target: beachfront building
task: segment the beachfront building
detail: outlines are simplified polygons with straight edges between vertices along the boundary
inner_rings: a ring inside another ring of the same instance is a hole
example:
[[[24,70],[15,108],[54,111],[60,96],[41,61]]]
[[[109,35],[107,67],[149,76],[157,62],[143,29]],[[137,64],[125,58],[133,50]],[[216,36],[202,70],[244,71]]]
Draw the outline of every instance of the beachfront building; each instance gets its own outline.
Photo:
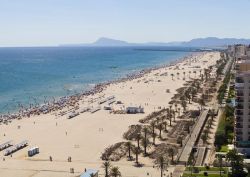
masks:
[[[238,52],[235,56],[236,61],[235,66],[235,85],[236,97],[235,118],[235,143],[236,147],[240,153],[247,155],[250,155],[250,57],[247,57],[245,51],[247,50],[243,50],[240,46],[240,50],[238,46],[238,49],[243,53]],[[237,45],[236,48],[237,50]]]
[[[241,44],[237,44],[239,45],[235,45],[234,48],[234,53],[236,58],[239,58],[245,55],[246,55],[246,46]]]
[[[250,57],[250,45],[246,47],[246,54],[249,58]]]
[[[131,106],[126,108],[126,113],[129,114],[143,113],[144,113],[144,108],[140,106],[138,107],[135,106]]]
[[[30,148],[28,151],[28,156],[31,157],[39,153],[39,148],[37,147],[32,147],[34,148]]]

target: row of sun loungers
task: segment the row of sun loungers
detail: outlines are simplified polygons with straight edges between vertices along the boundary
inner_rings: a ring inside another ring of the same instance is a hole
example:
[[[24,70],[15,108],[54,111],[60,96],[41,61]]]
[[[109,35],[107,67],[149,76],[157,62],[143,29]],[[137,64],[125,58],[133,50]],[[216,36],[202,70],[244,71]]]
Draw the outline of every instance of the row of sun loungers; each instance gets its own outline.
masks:
[[[114,103],[115,101],[115,99],[112,99],[106,102],[108,103],[106,104],[110,105]]]
[[[11,146],[12,146],[12,141],[7,141],[9,142],[6,142],[0,145],[0,151],[1,151]]]
[[[94,113],[102,109],[101,108],[100,106],[97,107],[92,107],[94,108],[88,107],[86,107],[80,110],[80,112],[70,112],[68,116],[68,119],[71,119],[79,115],[81,114],[79,113],[91,112],[89,113]]]
[[[71,119],[77,116],[81,113],[90,112],[90,113],[94,113],[102,109],[101,108],[100,106],[97,107],[86,107],[82,108],[79,112],[74,112],[74,111],[69,113],[68,118],[69,119]],[[100,104],[102,104],[106,102],[109,105],[113,104],[115,101],[115,96],[110,96],[98,102]],[[111,109],[106,109],[109,110]]]
[[[102,109],[101,108],[100,106],[97,107],[95,107],[90,110],[91,113],[94,113]]]
[[[102,101],[97,102],[100,104],[102,104],[108,101],[115,99],[115,96],[110,96],[106,98],[101,100]]]
[[[6,149],[5,148],[4,155],[5,156],[7,156],[25,147],[28,145],[28,141],[26,140],[24,141],[23,141],[20,143],[10,147]]]
[[[86,108],[81,109],[80,113],[83,113],[88,111],[92,108],[88,107],[84,107]]]
[[[79,115],[79,112],[71,112],[68,117],[68,119],[71,119]]]

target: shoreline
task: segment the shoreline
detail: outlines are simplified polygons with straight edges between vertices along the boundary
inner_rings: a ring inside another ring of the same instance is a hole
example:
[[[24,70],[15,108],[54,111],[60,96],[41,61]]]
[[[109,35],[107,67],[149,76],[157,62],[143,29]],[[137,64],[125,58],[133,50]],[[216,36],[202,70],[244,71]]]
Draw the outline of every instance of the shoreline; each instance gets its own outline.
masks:
[[[198,55],[201,53],[208,52],[206,51],[191,51],[190,53],[180,58],[175,59],[175,61],[172,61],[167,64],[159,64],[159,66],[153,66],[148,68],[142,69],[137,69],[139,70],[128,74],[127,74],[123,77],[117,79],[104,81],[104,82],[94,84],[93,88],[90,89],[85,91],[83,90],[79,93],[67,96],[60,96],[56,99],[47,101],[47,104],[41,104],[41,103],[37,106],[33,106],[31,103],[29,108],[26,107],[26,108],[21,105],[18,107],[22,107],[17,111],[13,111],[7,113],[9,114],[0,114],[0,119],[3,123],[5,120],[20,119],[26,117],[34,116],[36,115],[45,114],[53,112],[55,108],[53,107],[59,105],[60,109],[61,109],[65,108],[69,103],[70,105],[70,100],[78,98],[78,102],[82,99],[87,96],[94,95],[102,92],[104,89],[113,84],[117,84],[123,82],[140,78],[144,76],[144,75],[156,70],[164,68],[173,66],[186,60],[193,56]],[[44,112],[45,106],[47,111]]]
[[[124,81],[114,82],[104,86],[102,92],[84,97],[80,100],[73,100],[72,102],[78,104],[78,108],[71,106],[63,108],[63,111],[68,113],[73,110],[79,111],[80,109],[90,105],[96,107],[103,98],[107,98],[113,95],[117,101],[121,101],[123,105],[113,103],[112,108],[119,111],[119,107],[136,106],[142,105],[144,108],[144,114],[125,114],[113,113],[107,110],[102,109],[94,113],[88,112],[81,113],[74,118],[68,119],[67,114],[61,115],[57,113],[62,111],[56,111],[48,114],[32,115],[28,118],[14,121],[10,124],[6,125],[2,124],[1,129],[3,134],[1,138],[1,144],[12,139],[15,144],[26,140],[30,141],[28,147],[13,153],[12,157],[1,155],[0,156],[6,160],[0,165],[0,173],[6,176],[18,176],[22,177],[31,176],[44,177],[48,176],[59,177],[68,177],[70,168],[74,167],[75,173],[73,176],[79,175],[85,168],[90,169],[97,169],[103,171],[100,167],[103,162],[101,156],[105,149],[120,142],[125,142],[129,141],[123,135],[134,125],[148,125],[148,122],[141,123],[140,120],[145,120],[151,113],[160,111],[162,109],[169,108],[169,103],[177,92],[179,88],[185,87],[185,83],[193,81],[200,78],[199,71],[203,71],[210,66],[214,66],[220,57],[219,52],[203,52],[198,55],[192,55],[186,58],[174,65],[148,70],[139,79],[133,78]],[[125,157],[118,161],[112,162],[112,164],[120,167],[121,172],[129,176],[133,176],[144,177],[148,172],[152,176],[159,176],[159,171],[153,167],[153,159],[144,156],[140,154],[139,161],[144,165],[141,169],[134,166],[134,161],[127,161]],[[179,103],[177,108],[174,104],[172,108],[180,109],[181,117],[176,119],[171,128],[168,124],[169,135],[164,131],[162,135],[165,140],[166,136],[168,141],[157,139],[155,144],[159,145],[163,143],[175,144],[175,139],[186,122],[192,121],[182,117],[184,109]],[[40,148],[40,153],[32,157],[27,157],[27,149],[36,146]],[[199,105],[196,101],[188,105],[187,111],[196,110]],[[174,166],[169,166],[169,173],[173,171]],[[73,158],[71,164],[67,160],[69,156]],[[49,161],[49,156],[53,156],[53,162]],[[151,154],[151,149],[147,149]],[[160,132],[156,130],[157,134]]]

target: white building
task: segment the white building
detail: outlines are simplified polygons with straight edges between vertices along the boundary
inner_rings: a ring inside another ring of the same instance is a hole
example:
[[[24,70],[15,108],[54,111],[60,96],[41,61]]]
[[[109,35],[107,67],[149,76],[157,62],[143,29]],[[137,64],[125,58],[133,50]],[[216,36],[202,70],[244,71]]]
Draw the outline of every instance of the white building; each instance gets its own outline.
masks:
[[[250,57],[247,57],[238,52],[238,56],[236,59],[235,70],[236,68],[235,81],[236,100],[235,115],[235,142],[237,150],[243,154],[247,154],[250,155]],[[242,53],[244,51],[240,49]],[[241,55],[243,57],[238,57]]]

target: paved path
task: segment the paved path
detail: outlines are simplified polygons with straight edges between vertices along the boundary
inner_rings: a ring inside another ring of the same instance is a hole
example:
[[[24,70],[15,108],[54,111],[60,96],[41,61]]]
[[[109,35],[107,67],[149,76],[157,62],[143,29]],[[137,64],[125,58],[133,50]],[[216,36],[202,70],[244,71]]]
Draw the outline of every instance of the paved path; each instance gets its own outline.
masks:
[[[179,161],[182,162],[187,162],[190,154],[194,145],[197,140],[197,138],[198,138],[202,128],[205,123],[207,117],[208,111],[209,110],[204,110],[199,118],[199,119],[195,125],[195,126],[190,136],[190,137],[185,145],[185,146],[180,156]]]
[[[186,167],[183,165],[177,165],[174,170],[173,173],[173,175],[171,176],[176,177],[180,177],[183,173],[184,172]]]
[[[197,159],[195,165],[196,166],[202,166],[205,153],[206,149],[206,147],[198,147],[198,152]]]

